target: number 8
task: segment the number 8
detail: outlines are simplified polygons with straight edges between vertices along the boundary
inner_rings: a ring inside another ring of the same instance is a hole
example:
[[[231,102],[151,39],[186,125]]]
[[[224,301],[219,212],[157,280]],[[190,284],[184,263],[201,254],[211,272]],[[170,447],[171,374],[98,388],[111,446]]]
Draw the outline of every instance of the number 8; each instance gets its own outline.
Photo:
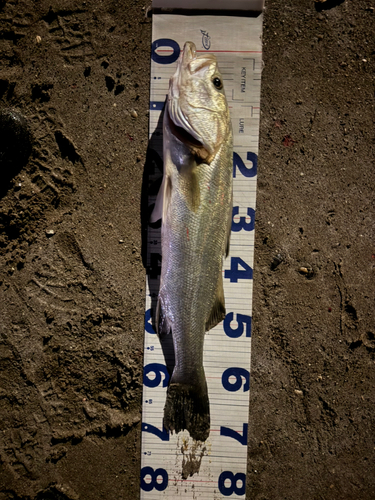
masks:
[[[245,494],[246,484],[246,475],[243,473],[237,473],[235,474],[231,471],[223,471],[219,477],[218,483],[218,487],[221,494],[225,496],[229,496],[234,493],[237,495],[241,495]],[[230,486],[225,486],[225,482],[228,478],[231,482]],[[237,480],[242,482],[242,486],[237,486]]]
[[[151,467],[147,466],[142,468],[141,473],[141,489],[145,491],[151,491],[154,487],[158,491],[163,491],[167,488],[168,484],[168,474],[166,470],[161,468],[155,470]],[[145,483],[145,478],[148,474],[151,475],[151,483]],[[162,482],[158,484],[157,480],[158,476],[162,476]]]

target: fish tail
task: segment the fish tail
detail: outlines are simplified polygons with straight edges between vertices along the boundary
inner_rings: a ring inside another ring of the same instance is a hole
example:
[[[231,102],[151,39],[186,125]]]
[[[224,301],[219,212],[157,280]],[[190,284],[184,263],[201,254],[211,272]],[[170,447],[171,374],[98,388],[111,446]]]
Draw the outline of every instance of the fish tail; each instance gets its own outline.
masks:
[[[196,440],[204,441],[208,438],[210,429],[210,416],[209,401],[206,381],[204,378],[199,385],[191,385],[171,382],[168,388],[166,402],[164,409],[164,419],[163,424],[166,429],[177,433],[183,430],[188,430],[192,438]]]

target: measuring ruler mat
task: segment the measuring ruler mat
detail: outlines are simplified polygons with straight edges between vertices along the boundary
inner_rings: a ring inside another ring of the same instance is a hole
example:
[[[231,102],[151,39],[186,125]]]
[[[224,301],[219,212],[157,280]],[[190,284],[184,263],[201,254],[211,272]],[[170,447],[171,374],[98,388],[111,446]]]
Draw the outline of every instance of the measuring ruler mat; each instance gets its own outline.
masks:
[[[150,108],[150,139],[145,170],[145,182],[150,188],[147,201],[150,214],[161,182],[163,165],[162,134],[162,112],[168,90],[169,80],[176,70],[176,62],[186,40],[194,42],[198,53],[213,52],[217,57],[231,114],[234,135],[233,172],[233,215],[229,257],[224,260],[223,273],[226,313],[225,320],[206,333],[204,347],[204,363],[210,403],[211,425],[209,438],[204,442],[194,441],[186,430],[173,435],[163,428],[163,414],[169,377],[168,367],[173,366],[173,347],[171,334],[160,340],[152,328],[152,314],[155,314],[161,267],[161,235],[160,222],[148,226],[143,245],[147,250],[147,273],[142,433],[141,500],[176,498],[211,500],[227,498],[245,498],[245,484],[247,465],[247,439],[249,404],[252,292],[257,161],[259,131],[262,54],[261,49],[262,17],[239,17],[227,16],[158,14],[153,17]]]

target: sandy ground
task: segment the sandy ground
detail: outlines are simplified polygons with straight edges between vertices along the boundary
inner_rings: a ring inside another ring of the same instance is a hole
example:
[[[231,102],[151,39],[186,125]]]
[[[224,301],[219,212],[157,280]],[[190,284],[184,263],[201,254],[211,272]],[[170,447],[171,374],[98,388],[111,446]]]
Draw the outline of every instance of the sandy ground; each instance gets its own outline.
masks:
[[[141,252],[141,193],[148,138],[149,66],[152,20],[144,15],[148,5],[138,1],[2,0],[0,4],[0,329],[0,500],[131,500],[139,498],[140,441],[145,275]],[[350,499],[375,499],[374,427],[375,371],[374,281],[375,277],[374,154],[374,126],[375,10],[372,0],[328,0],[320,5],[308,0],[268,0],[264,20],[264,66],[262,88],[254,286],[252,377],[250,402],[248,498],[253,500]],[[24,115],[30,134],[30,157],[26,127],[9,109]],[[11,136],[22,137],[23,150]],[[9,132],[9,122],[17,126]]]

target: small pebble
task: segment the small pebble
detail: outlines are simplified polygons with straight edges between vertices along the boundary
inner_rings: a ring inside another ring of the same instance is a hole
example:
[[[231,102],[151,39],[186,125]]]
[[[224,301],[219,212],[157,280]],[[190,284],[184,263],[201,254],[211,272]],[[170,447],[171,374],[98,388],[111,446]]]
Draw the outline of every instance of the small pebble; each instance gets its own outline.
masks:
[[[56,232],[52,229],[47,229],[46,232],[47,237],[50,237],[54,235],[55,233]]]
[[[299,268],[299,273],[305,276],[309,280],[313,278],[315,274],[311,266],[307,267],[304,266]]]
[[[281,253],[277,253],[274,257],[270,267],[271,267],[271,270],[274,270],[284,261],[284,257]]]
[[[124,240],[120,239],[119,242],[121,244],[125,243],[124,242]]]
[[[303,395],[303,391],[295,389],[297,390],[294,391],[296,395],[301,396]]]
[[[138,116],[138,114],[136,110],[132,109],[131,109],[130,113],[133,118],[137,118]]]
[[[40,44],[42,40],[40,36],[38,34],[35,39],[36,43],[39,44]]]

